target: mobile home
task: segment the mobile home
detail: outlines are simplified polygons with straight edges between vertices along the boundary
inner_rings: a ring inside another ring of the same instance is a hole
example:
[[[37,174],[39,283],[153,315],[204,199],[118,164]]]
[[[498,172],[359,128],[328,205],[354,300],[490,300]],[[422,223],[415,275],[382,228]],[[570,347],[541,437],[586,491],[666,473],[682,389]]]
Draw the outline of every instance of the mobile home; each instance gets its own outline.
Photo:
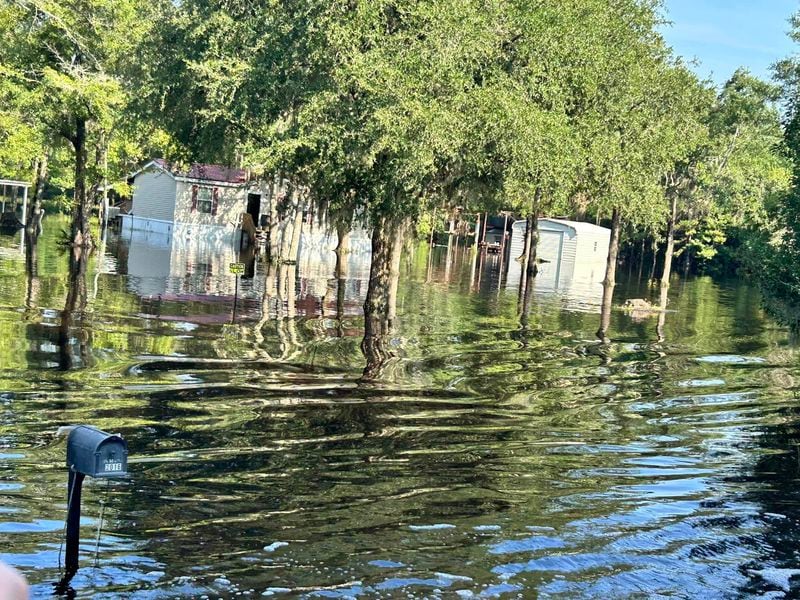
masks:
[[[130,213],[122,216],[124,229],[147,231],[187,238],[201,233],[205,239],[224,241],[237,241],[241,230],[242,214],[249,213],[257,226],[261,221],[261,217],[269,211],[265,184],[249,181],[247,171],[218,165],[194,164],[189,169],[181,170],[160,159],[154,159],[130,176],[133,187],[132,207]]]

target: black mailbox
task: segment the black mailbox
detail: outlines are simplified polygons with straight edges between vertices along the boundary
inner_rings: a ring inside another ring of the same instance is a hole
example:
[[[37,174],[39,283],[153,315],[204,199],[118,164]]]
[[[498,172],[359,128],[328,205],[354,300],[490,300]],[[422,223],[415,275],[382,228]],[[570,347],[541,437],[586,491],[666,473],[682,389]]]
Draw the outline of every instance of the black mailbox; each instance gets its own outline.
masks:
[[[127,475],[127,459],[128,453],[126,441],[119,435],[106,433],[96,428],[84,425],[74,427],[69,434],[67,442],[67,467],[76,472],[93,477],[120,477]]]

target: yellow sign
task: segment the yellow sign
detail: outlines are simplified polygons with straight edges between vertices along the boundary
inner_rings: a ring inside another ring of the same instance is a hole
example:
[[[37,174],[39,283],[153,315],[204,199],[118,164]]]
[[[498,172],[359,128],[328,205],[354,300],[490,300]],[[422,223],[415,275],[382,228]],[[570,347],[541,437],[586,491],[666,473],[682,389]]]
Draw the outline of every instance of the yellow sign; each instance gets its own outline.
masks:
[[[230,263],[229,267],[231,274],[240,275],[244,273],[245,267],[244,263]]]

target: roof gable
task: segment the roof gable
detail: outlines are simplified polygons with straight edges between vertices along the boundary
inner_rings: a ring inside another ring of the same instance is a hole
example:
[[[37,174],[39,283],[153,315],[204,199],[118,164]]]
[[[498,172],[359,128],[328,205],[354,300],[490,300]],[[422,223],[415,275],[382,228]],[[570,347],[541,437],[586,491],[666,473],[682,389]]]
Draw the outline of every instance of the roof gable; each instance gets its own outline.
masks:
[[[155,167],[169,174],[174,178],[201,182],[205,181],[235,185],[245,184],[248,180],[248,174],[246,170],[229,167],[221,165],[196,163],[192,164],[188,170],[181,170],[177,166],[162,159],[153,159],[147,163],[140,169],[129,176],[133,178],[143,172]]]

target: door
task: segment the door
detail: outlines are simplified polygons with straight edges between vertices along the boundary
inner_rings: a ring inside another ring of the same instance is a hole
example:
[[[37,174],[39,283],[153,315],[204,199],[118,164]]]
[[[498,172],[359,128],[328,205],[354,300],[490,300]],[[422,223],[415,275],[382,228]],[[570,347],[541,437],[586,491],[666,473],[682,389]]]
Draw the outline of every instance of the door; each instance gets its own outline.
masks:
[[[559,282],[562,264],[562,252],[564,240],[564,233],[560,231],[541,229],[540,234],[539,242],[537,246],[537,258],[541,261],[536,281],[536,288],[543,291],[554,290],[559,289]]]
[[[247,197],[247,212],[252,218],[253,223],[255,227],[259,227],[259,220],[261,200],[261,195],[257,194],[249,193]]]

